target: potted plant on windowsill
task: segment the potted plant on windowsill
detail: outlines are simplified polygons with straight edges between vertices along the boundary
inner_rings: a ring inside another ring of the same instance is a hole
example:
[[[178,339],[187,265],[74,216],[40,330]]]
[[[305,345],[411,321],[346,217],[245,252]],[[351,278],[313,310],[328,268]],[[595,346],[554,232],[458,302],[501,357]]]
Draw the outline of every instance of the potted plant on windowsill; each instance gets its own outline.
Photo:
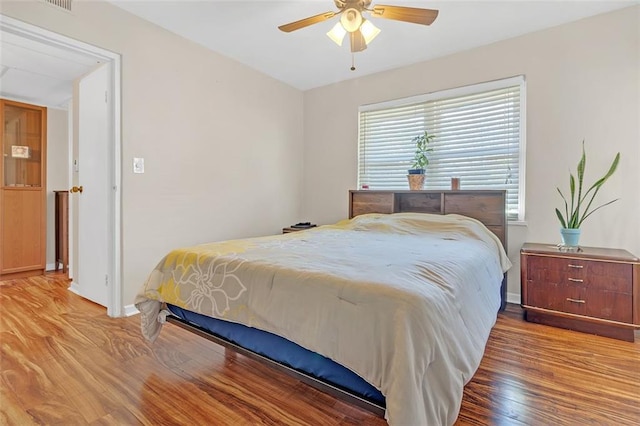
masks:
[[[570,193],[570,203],[558,187],[557,190],[564,202],[564,215],[557,207],[555,210],[561,226],[562,245],[567,248],[578,247],[579,238],[581,232],[580,227],[586,218],[601,208],[617,201],[617,199],[610,201],[595,208],[591,209],[592,204],[597,194],[602,186],[613,174],[616,170],[620,159],[620,153],[618,152],[613,161],[607,173],[599,179],[585,192],[583,192],[584,175],[586,166],[586,156],[583,140],[582,152],[582,156],[577,166],[577,189],[576,186],[576,179],[572,173],[570,173],[569,185]]]
[[[416,147],[412,168],[408,170],[408,174],[407,176],[409,184],[411,190],[419,190],[423,189],[426,169],[429,163],[428,153],[434,150],[428,146],[432,141],[435,136],[429,134],[426,129],[423,134],[415,137],[412,140]]]

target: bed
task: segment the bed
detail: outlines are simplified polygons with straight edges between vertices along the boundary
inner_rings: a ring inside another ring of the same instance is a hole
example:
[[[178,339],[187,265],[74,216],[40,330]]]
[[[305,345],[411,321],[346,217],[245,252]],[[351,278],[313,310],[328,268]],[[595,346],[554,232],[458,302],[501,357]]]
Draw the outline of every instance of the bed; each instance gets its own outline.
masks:
[[[153,342],[167,319],[201,335],[209,336],[240,351],[253,353],[299,375],[383,413],[390,425],[429,424],[452,424],[458,415],[464,387],[478,367],[498,310],[504,303],[504,275],[511,265],[505,253],[506,227],[503,191],[350,191],[349,196],[349,219],[309,230],[281,235],[213,243],[173,250],[163,258],[142,287],[134,303],[141,313],[142,333]]]

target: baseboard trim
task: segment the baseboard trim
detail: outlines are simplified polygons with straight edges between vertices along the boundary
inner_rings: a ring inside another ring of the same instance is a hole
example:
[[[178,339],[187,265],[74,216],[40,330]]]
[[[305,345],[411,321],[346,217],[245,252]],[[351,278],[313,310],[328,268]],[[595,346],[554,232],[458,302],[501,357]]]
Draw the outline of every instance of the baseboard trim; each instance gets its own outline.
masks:
[[[125,317],[127,317],[139,314],[140,313],[138,309],[134,306],[136,305],[130,304],[132,305],[126,305],[124,308],[124,313]]]
[[[50,263],[46,264],[46,271],[54,271],[56,267],[56,263]]]
[[[83,297],[82,293],[80,291],[78,284],[74,281],[72,281],[68,289],[69,290],[74,293],[78,295]]]
[[[106,308],[107,310],[107,314],[112,317],[116,316],[109,314],[109,308],[103,305],[99,302],[88,297],[81,291],[80,285],[73,280],[68,288],[68,290],[79,296],[83,298]],[[136,309],[134,305],[129,305],[124,308],[124,316],[130,316],[139,313],[137,309]],[[120,314],[117,316],[122,316],[122,309],[119,310]]]
[[[521,294],[517,293],[510,293],[508,292],[506,296],[508,304],[509,303],[520,305],[521,303]]]

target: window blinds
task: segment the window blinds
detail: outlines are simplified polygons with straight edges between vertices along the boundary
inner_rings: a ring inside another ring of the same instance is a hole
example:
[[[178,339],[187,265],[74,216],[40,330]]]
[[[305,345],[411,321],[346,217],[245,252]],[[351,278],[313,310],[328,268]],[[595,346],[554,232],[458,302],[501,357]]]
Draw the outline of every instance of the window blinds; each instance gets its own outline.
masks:
[[[487,90],[487,84],[472,86],[455,91],[467,93],[451,96],[452,91],[431,94],[421,99],[414,98],[408,103],[395,102],[383,104],[379,109],[374,104],[360,110],[358,185],[367,185],[371,189],[408,189],[406,174],[412,163],[415,147],[412,139],[426,131],[436,136],[429,146],[433,148],[426,171],[425,189],[450,189],[451,177],[460,177],[460,189],[507,189],[507,213],[510,220],[522,220],[522,206],[520,202],[521,184],[521,155],[523,128],[523,102],[524,78],[502,80],[504,88],[499,82],[492,82],[492,88]]]

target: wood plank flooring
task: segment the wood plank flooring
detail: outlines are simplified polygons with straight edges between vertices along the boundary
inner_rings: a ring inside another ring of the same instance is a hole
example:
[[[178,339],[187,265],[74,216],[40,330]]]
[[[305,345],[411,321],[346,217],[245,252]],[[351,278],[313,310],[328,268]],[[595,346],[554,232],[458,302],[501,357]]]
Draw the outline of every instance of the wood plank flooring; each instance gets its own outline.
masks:
[[[155,344],[148,344],[141,338],[138,317],[114,319],[107,317],[104,309],[69,292],[67,280],[55,275],[0,282],[0,425],[56,424],[65,425],[239,425],[248,424],[291,425],[385,425],[384,420],[333,398],[285,375],[171,325],[166,325]],[[480,368],[466,388],[457,425],[640,425],[640,341],[631,343],[523,322],[518,306],[510,306],[506,313],[501,314],[491,336]],[[170,394],[174,401],[165,402]]]

